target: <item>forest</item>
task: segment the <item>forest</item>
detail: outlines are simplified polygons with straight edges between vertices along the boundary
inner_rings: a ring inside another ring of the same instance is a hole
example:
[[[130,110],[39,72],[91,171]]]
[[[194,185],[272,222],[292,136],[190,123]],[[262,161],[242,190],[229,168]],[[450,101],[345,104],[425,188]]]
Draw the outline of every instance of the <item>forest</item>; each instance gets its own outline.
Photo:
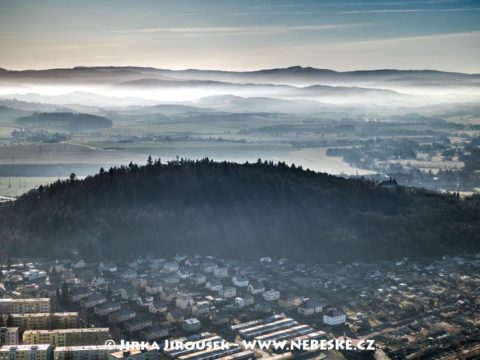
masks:
[[[442,194],[420,189],[401,187],[388,190],[367,179],[347,179],[280,163],[263,162],[239,164],[226,162],[215,162],[207,158],[202,160],[176,160],[164,164],[149,157],[146,166],[132,164],[100,170],[98,174],[79,181],[73,173],[69,179],[30,191],[13,202],[4,203],[0,209],[0,250],[5,254],[17,256],[42,256],[48,258],[68,257],[77,252],[84,257],[127,258],[132,255],[170,255],[178,253],[197,253],[236,258],[256,258],[262,256],[286,257],[306,261],[364,261],[405,257],[417,257],[476,251],[480,250],[480,199],[478,195],[462,198],[456,194]]]

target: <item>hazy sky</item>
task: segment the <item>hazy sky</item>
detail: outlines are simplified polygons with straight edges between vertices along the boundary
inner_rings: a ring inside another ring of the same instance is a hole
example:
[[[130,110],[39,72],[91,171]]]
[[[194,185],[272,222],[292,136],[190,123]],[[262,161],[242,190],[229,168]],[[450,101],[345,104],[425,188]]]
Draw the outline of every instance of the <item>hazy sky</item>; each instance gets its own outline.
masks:
[[[147,66],[178,69],[191,68],[241,70],[299,65],[342,70],[384,68],[419,69],[433,69],[480,73],[480,0],[427,0],[419,1],[397,0],[360,1],[350,0],[98,0],[10,0],[0,0],[0,67],[10,69],[45,68],[101,65],[130,66]]]

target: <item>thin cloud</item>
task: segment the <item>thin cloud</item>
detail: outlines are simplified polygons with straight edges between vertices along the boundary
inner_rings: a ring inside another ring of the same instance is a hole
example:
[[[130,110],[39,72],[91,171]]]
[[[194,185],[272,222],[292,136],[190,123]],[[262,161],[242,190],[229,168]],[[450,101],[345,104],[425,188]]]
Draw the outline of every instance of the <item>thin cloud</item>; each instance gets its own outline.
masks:
[[[384,9],[362,10],[350,10],[338,12],[344,14],[358,14],[381,13],[403,13],[424,12],[458,12],[475,11],[479,11],[480,8],[456,8],[438,9],[430,8],[432,9],[427,9],[421,8],[423,9]]]
[[[333,24],[311,25],[285,26],[226,26],[204,27],[173,27],[149,28],[117,31],[114,32],[145,34],[170,34],[191,36],[216,35],[224,36],[239,35],[245,36],[256,35],[267,35],[306,31],[338,30],[362,27],[372,26],[372,24],[361,23],[363,24]]]

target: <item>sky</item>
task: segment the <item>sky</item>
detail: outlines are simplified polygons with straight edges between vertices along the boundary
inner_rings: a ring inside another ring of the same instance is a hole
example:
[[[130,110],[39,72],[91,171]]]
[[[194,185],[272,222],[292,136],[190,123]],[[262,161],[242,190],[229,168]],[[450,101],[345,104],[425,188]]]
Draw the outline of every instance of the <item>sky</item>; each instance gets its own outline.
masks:
[[[0,0],[0,67],[12,70],[58,68],[81,66],[144,66],[175,69],[195,68],[199,69],[250,70],[301,65],[345,71],[349,70],[389,68],[406,69],[431,69],[472,73],[480,73],[480,0],[369,0],[363,1],[345,0],[76,0]]]

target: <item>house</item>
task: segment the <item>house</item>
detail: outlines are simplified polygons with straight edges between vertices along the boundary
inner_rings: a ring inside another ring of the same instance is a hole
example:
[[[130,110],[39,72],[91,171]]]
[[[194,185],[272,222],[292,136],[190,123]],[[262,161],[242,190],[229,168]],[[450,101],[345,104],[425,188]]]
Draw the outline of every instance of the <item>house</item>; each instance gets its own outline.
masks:
[[[141,338],[146,340],[147,341],[152,341],[152,340],[164,338],[169,336],[169,328],[158,325],[153,325],[141,331]]]
[[[190,267],[195,267],[200,266],[201,262],[199,258],[193,257],[189,257],[189,258],[185,260],[184,265]]]
[[[235,274],[232,279],[232,282],[235,286],[240,287],[246,287],[249,285],[249,281],[247,277],[245,275],[241,274]]]
[[[190,306],[193,305],[194,302],[192,297],[183,295],[185,296],[183,296],[177,297],[175,303],[178,308],[185,310]]]
[[[190,318],[182,321],[182,329],[186,330],[187,331],[198,331],[200,328],[201,330],[201,323],[198,319],[194,318]]]
[[[152,326],[152,321],[150,320],[151,319],[138,317],[138,318],[133,319],[125,323],[126,328],[129,333],[137,332],[149,327]]]
[[[147,294],[149,294],[153,295],[158,294],[163,290],[163,286],[161,282],[159,281],[158,281],[151,283],[146,285],[146,286],[145,290]]]
[[[145,292],[148,294],[152,295],[159,294],[162,292],[163,288],[163,286],[161,282],[159,281],[155,281],[155,282],[148,284],[147,285],[145,288]]]
[[[206,288],[213,291],[217,291],[217,292],[221,291],[223,287],[221,281],[217,279],[211,279],[213,280],[209,280],[206,284]]]
[[[182,311],[178,309],[174,309],[167,314],[167,317],[166,317],[169,322],[175,323],[183,321],[184,317],[184,315]]]
[[[77,302],[87,297],[92,294],[92,291],[87,288],[82,288],[77,288],[73,289],[70,293],[70,300],[73,302]]]
[[[128,321],[134,319],[136,316],[136,312],[133,310],[129,308],[123,308],[113,313],[109,314],[109,321],[113,323],[119,323]]]
[[[159,270],[166,262],[166,260],[165,259],[157,258],[153,258],[155,259],[150,259],[149,264],[148,264],[150,268],[157,270]]]
[[[250,294],[245,294],[243,297],[243,299],[246,307],[247,306],[253,305],[255,301],[253,296]]]
[[[224,267],[219,267],[215,269],[214,268],[213,274],[215,277],[220,278],[224,278],[228,276],[228,269]]]
[[[221,290],[220,290],[219,294],[225,298],[231,298],[236,296],[236,288],[232,286],[228,287],[226,287]]]
[[[263,293],[263,296],[264,300],[269,301],[274,301],[279,299],[280,297],[280,292],[276,290],[272,289]]]
[[[302,304],[302,300],[300,297],[293,295],[285,295],[280,297],[279,302],[279,306],[285,309],[288,309],[296,307]]]
[[[86,267],[86,264],[84,260],[82,259],[81,259],[74,264],[73,265],[73,269],[82,269]]]
[[[124,300],[136,302],[137,302],[140,297],[137,289],[136,289],[131,286],[127,286],[120,290],[120,295],[123,301]]]
[[[262,300],[255,304],[254,310],[261,313],[268,313],[272,312],[272,307],[271,302],[263,300]]]
[[[127,269],[120,274],[121,278],[125,280],[131,280],[137,277],[137,272],[135,270],[131,269]]]
[[[26,280],[31,281],[37,280],[39,279],[46,278],[47,274],[45,271],[41,271],[34,269],[26,271],[25,270],[22,274],[22,275]],[[67,269],[62,271],[62,274],[67,271],[70,273],[71,273],[74,275],[72,270],[71,269]]]
[[[105,316],[116,311],[120,310],[121,307],[119,303],[111,302],[105,302],[94,307],[94,313],[97,315],[101,316]]]
[[[322,312],[323,308],[323,303],[317,300],[310,299],[300,304],[302,305],[298,306],[297,311],[300,315],[307,316],[313,315],[313,314]]]
[[[113,262],[109,261],[104,261],[99,264],[99,271],[102,272],[115,272],[117,271],[117,267]]]
[[[205,283],[206,281],[206,276],[204,274],[198,273],[192,276],[194,277],[191,278],[191,282],[196,285],[200,285]]]
[[[230,322],[230,318],[229,314],[224,311],[216,311],[210,315],[210,319],[213,324],[216,325],[222,325],[226,324]]]
[[[177,295],[177,291],[169,287],[165,288],[165,286],[161,294],[161,297],[164,301],[169,302],[173,301]]]
[[[337,325],[345,323],[346,319],[346,315],[341,311],[336,309],[330,309],[328,312],[323,315],[323,321],[325,324],[332,325]]]
[[[259,281],[255,280],[248,284],[248,291],[253,295],[261,294],[265,292],[265,288],[263,284]]]
[[[210,302],[208,301],[197,301],[192,307],[192,314],[195,316],[203,316],[209,314],[210,310]]]
[[[95,276],[92,281],[92,285],[97,288],[104,288],[109,283],[105,277],[101,276]]]
[[[186,279],[192,277],[194,274],[192,270],[187,268],[182,268],[184,269],[180,269],[177,274],[180,279]]]
[[[121,283],[115,283],[115,284],[108,287],[108,289],[112,295],[113,296],[121,296],[122,292],[125,288],[125,285]]]
[[[152,302],[153,304],[154,299],[152,295],[144,295],[146,296],[142,296],[135,302],[139,305],[145,307],[149,307]]]
[[[208,274],[213,272],[218,267],[215,263],[211,261],[208,261],[203,264],[202,263],[202,268],[203,272]]]
[[[176,273],[172,273],[172,274],[166,277],[165,278],[164,280],[167,285],[171,285],[176,284],[180,282],[180,278]]]
[[[234,301],[235,305],[238,309],[243,309],[241,308],[245,307],[245,303],[244,299],[240,297],[236,297]]]
[[[271,257],[264,257],[260,258],[260,263],[264,264],[268,264],[272,262],[272,261]]]
[[[83,299],[80,302],[81,307],[87,309],[92,308],[98,305],[106,302],[107,300],[104,296],[98,293],[94,293]]]
[[[168,262],[163,265],[163,269],[168,273],[170,273],[177,272],[179,268],[178,263],[174,261],[170,262]]]
[[[131,279],[131,284],[136,287],[141,288],[142,288],[146,287],[148,282],[146,277],[144,276],[146,275],[141,275]]]
[[[149,306],[149,312],[154,314],[161,313],[165,313],[168,311],[167,304],[163,301],[153,301]]]

